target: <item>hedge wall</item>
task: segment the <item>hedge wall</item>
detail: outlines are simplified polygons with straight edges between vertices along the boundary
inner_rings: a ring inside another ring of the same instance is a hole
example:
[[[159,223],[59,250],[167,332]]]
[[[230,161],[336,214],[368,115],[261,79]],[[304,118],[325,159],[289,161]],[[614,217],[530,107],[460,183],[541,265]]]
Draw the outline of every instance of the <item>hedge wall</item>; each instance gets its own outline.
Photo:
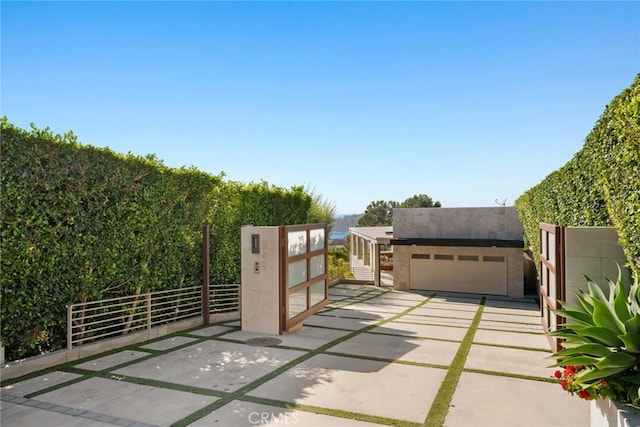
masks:
[[[171,169],[152,156],[143,157],[117,154],[109,150],[80,145],[73,134],[53,135],[48,129],[28,131],[15,127],[3,117],[0,132],[1,161],[0,204],[2,223],[0,248],[1,254],[1,338],[6,347],[7,359],[11,360],[62,348],[66,345],[66,306],[71,303],[131,294],[137,291],[161,290],[201,284],[201,225],[208,220],[211,224],[211,283],[239,283],[240,225],[247,223],[266,225],[305,223],[311,199],[299,186],[287,191],[264,183],[244,185],[190,168]]]
[[[515,202],[525,229],[525,238],[537,256],[539,251],[538,224],[544,222],[565,226],[615,226],[630,269],[640,273],[640,73],[631,86],[614,98],[606,108],[585,141],[583,148],[563,167],[547,176],[543,181],[523,194]]]

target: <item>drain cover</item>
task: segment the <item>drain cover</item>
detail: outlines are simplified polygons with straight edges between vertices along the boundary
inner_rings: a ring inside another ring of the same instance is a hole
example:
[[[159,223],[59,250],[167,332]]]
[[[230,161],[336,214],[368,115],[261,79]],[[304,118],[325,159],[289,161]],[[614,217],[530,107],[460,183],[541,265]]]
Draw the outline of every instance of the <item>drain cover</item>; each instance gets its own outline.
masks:
[[[274,346],[280,344],[281,342],[282,341],[276,338],[264,338],[260,337],[262,338],[254,338],[246,340],[246,344],[253,346],[266,347]]]

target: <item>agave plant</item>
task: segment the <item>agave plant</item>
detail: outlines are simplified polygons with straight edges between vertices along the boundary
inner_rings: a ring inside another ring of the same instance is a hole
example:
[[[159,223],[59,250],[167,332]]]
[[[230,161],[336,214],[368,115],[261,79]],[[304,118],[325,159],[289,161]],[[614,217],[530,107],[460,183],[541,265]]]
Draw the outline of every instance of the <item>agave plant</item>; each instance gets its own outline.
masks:
[[[628,292],[620,270],[616,282],[609,280],[609,292],[608,297],[597,284],[586,276],[588,291],[579,291],[576,295],[579,304],[574,305],[563,303],[562,309],[553,311],[567,320],[560,329],[550,334],[565,340],[562,344],[563,349],[550,356],[558,361],[555,365],[565,367],[564,373],[557,371],[556,375],[564,389],[572,393],[577,392],[580,397],[587,399],[606,397],[624,401],[639,406],[640,368],[640,285],[637,274],[634,274],[634,282]],[[566,388],[568,379],[571,387]]]

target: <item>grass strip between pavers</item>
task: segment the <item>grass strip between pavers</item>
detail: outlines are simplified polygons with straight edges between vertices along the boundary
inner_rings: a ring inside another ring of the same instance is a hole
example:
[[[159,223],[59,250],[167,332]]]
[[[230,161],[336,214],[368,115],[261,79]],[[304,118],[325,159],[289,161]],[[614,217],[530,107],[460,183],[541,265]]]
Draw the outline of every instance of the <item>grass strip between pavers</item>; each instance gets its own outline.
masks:
[[[323,354],[342,357],[365,360],[375,361],[387,363],[391,363],[405,365],[441,369],[447,369],[450,367],[448,365],[444,365],[434,364],[412,361],[371,356],[358,355],[349,353],[336,352],[327,350]]]
[[[399,337],[407,339],[426,340],[445,342],[458,343],[460,342],[460,340],[441,338],[424,336],[412,334],[410,333],[404,334],[385,332],[380,332],[370,331],[369,334],[373,335],[377,335],[395,337]]]
[[[533,347],[513,345],[505,344],[489,343],[477,341],[473,343],[480,346],[495,347],[500,348],[520,350],[531,351],[545,352],[546,353],[553,354],[552,349],[545,348]]]
[[[439,427],[443,426],[447,414],[456,388],[472,344],[477,328],[482,316],[486,297],[482,297],[475,316],[462,342],[436,395],[423,425],[426,427]]]
[[[505,372],[501,372],[485,370],[469,368],[466,368],[462,371],[466,372],[482,374],[501,377],[530,380],[541,382],[555,383],[559,383],[559,380],[552,376],[546,377],[541,377],[530,375],[518,374]]]
[[[218,397],[223,397],[229,394],[228,392],[219,391],[210,389],[163,381],[159,380],[121,375],[107,372],[102,372],[96,376],[112,380],[125,382],[129,383],[179,391],[203,395]]]
[[[347,411],[343,410],[326,408],[309,405],[305,405],[282,401],[265,398],[249,396],[242,396],[236,400],[266,405],[288,409],[301,411],[331,416],[359,421],[388,425],[392,425],[396,427],[420,427],[422,424],[413,422],[378,416]]]
[[[467,330],[470,325],[463,325],[455,324],[457,325],[452,325],[441,323],[423,323],[414,321],[406,320],[396,320],[395,323],[401,324],[405,324],[423,326],[433,326],[447,328],[454,328],[463,329]],[[446,319],[448,318],[444,318],[442,319]]]
[[[338,338],[315,349],[283,365],[249,384],[226,396],[198,410],[184,418],[172,424],[173,427],[184,427],[207,415],[234,400],[239,399],[256,388],[300,364],[338,344],[354,337],[360,334],[389,322],[409,313],[413,310],[426,304],[435,294],[429,295],[425,300],[388,319],[383,319],[376,323]],[[401,420],[391,420],[396,423],[404,422]],[[365,417],[366,413],[357,415]]]

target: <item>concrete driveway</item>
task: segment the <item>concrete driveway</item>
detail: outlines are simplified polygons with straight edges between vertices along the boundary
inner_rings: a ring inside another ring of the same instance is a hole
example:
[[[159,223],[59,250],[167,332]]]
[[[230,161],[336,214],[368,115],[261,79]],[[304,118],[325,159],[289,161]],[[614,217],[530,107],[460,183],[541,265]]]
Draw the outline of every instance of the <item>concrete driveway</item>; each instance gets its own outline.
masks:
[[[537,306],[527,301],[514,301],[482,296],[402,292],[365,285],[341,284],[330,288],[331,303],[325,310],[307,320],[304,327],[286,336],[268,336],[240,331],[239,321],[201,327],[74,362],[3,383],[1,398],[1,423],[3,427],[46,426],[253,426],[257,425],[342,426],[394,425],[401,426],[589,426],[589,404],[566,394],[552,378],[550,351],[541,327]],[[255,338],[276,338],[277,346],[267,340]]]

